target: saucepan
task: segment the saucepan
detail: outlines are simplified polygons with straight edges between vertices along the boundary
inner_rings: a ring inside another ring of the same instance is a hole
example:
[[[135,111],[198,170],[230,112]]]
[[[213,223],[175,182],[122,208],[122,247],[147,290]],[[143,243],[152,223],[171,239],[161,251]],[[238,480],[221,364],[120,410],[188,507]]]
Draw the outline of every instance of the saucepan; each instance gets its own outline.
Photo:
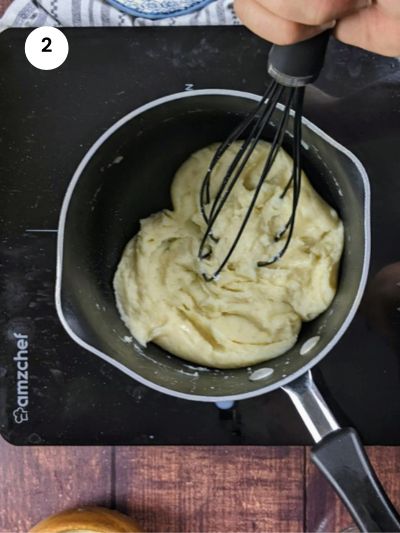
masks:
[[[59,318],[68,333],[77,343],[140,382],[158,391],[184,399],[211,402],[245,399],[281,388],[290,396],[316,443],[311,456],[339,494],[361,529],[367,531],[400,531],[398,517],[375,475],[354,429],[340,427],[313,382],[310,370],[329,353],[347,329],[358,307],[366,283],[370,253],[370,190],[366,172],[355,156],[307,120],[303,119],[302,155],[305,169],[316,190],[339,212],[345,226],[345,245],[337,294],[330,308],[315,320],[304,325],[295,346],[279,358],[248,368],[229,370],[220,370],[197,367],[169,354],[154,344],[140,346],[126,328],[117,311],[112,285],[112,280],[124,246],[139,229],[139,220],[170,206],[170,183],[177,169],[193,152],[214,142],[223,140],[259,99],[257,95],[229,90],[199,90],[171,95],[152,102],[128,114],[107,130],[95,143],[79,165],[66,192],[61,212],[58,236],[56,303]],[[281,111],[279,107],[264,135],[267,140]]]

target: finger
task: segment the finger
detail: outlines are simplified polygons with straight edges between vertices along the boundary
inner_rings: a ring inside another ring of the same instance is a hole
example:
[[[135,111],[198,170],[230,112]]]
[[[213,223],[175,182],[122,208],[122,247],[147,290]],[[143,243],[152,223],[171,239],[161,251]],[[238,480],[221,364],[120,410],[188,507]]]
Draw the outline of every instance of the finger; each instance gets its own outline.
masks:
[[[272,13],[282,18],[306,25],[314,25],[319,26],[340,18],[352,12],[370,5],[373,0],[257,0],[258,3]]]
[[[240,20],[252,31],[256,34],[269,41],[281,45],[292,44],[310,38],[327,29],[333,27],[334,23],[330,22],[329,24],[320,26],[310,26],[301,24],[284,19],[272,13],[263,7],[255,0],[235,0],[235,10]]]
[[[339,21],[335,29],[335,36],[341,41],[351,45],[366,49],[379,54],[391,57],[400,56],[400,18],[386,14],[385,10],[380,8],[377,3],[369,8],[347,17]]]
[[[378,4],[377,3],[377,8],[384,14],[389,17],[400,18],[400,4],[399,0],[380,0]]]

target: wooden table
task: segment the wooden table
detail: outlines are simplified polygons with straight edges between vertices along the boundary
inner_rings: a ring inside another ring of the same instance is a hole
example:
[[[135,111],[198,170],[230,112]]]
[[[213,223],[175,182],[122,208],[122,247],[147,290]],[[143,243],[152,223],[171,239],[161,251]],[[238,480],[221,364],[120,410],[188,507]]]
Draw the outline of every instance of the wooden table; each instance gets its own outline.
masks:
[[[325,481],[310,462],[308,449],[303,447],[38,447],[22,448],[12,447],[0,439],[0,532],[24,532],[41,518],[64,509],[85,505],[103,505],[129,513],[136,518],[146,531],[213,532],[256,532],[339,531],[351,526],[352,521]],[[397,506],[400,507],[400,447],[372,447],[368,452],[382,482]],[[11,1],[0,0],[0,15]]]
[[[135,517],[146,531],[191,532],[251,532],[341,531],[353,523],[325,481],[310,463],[308,449],[301,447],[39,447],[22,448],[14,447],[0,441],[0,532],[25,532],[37,521],[52,513],[76,506],[99,504],[118,509]],[[374,447],[367,450],[384,485],[396,504],[400,508],[400,448]]]

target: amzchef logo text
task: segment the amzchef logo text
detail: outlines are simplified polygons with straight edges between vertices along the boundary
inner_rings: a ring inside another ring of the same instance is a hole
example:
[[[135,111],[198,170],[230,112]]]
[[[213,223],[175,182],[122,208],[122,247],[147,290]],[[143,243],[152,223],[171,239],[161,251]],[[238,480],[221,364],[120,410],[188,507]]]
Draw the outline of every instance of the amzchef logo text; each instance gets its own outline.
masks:
[[[28,353],[29,345],[28,336],[20,333],[13,333],[16,340],[17,350],[18,350],[16,355],[13,359],[16,365],[16,402],[18,407],[13,411],[14,421],[18,424],[28,421],[29,417],[28,409],[29,403],[29,385],[28,387],[29,373],[28,371],[29,367]]]

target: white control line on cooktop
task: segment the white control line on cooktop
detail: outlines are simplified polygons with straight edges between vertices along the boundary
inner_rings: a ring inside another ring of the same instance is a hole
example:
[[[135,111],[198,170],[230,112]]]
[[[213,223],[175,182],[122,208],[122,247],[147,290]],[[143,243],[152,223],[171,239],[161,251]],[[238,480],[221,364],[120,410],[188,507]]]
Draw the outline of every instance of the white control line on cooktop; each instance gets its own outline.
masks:
[[[56,233],[59,231],[56,229],[26,229],[25,232],[36,233]]]

